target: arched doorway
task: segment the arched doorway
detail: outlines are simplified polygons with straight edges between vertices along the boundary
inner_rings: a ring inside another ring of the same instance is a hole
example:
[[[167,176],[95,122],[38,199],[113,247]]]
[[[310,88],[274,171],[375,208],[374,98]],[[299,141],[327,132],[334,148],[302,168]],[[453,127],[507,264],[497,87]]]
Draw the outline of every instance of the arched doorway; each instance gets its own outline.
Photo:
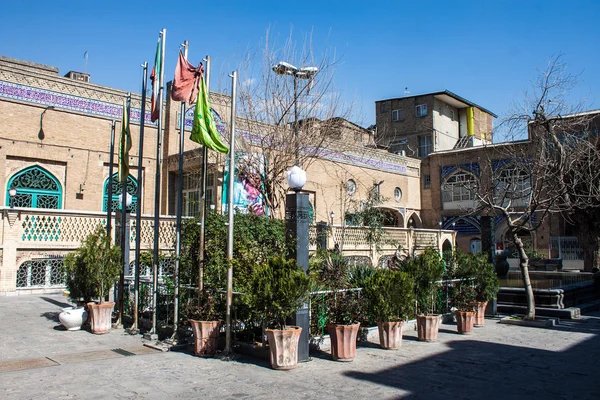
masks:
[[[416,229],[422,227],[422,223],[421,219],[417,213],[413,212],[408,219],[407,228],[412,228]]]
[[[402,215],[397,211],[393,209],[385,208],[381,208],[383,215],[383,226],[392,227],[402,227],[403,225]]]

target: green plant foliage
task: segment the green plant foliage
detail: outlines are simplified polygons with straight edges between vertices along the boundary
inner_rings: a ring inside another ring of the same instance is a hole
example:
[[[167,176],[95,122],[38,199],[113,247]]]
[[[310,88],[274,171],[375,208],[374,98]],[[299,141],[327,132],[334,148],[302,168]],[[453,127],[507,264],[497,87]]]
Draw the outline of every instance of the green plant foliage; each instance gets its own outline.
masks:
[[[370,247],[379,250],[381,249],[381,245],[387,243],[394,244],[394,241],[390,238],[388,234],[384,229],[385,223],[390,223],[389,216],[381,206],[387,199],[377,193],[375,187],[368,192],[367,200],[351,200],[350,205],[351,211],[346,213],[345,218],[349,225],[358,226],[363,226],[365,229],[365,238]]]
[[[360,288],[364,288],[367,280],[375,274],[377,270],[371,266],[363,265],[357,265],[355,266],[348,266],[347,271],[347,275],[348,285],[351,287]]]
[[[351,324],[357,322],[363,322],[366,315],[364,298],[359,291],[347,289],[361,288],[360,284],[367,278],[371,271],[364,270],[350,267],[346,259],[339,252],[320,250],[309,260],[309,272],[311,279],[315,284],[315,289],[333,291],[321,295],[316,299],[317,314],[313,314],[313,318],[318,318],[318,325],[321,329],[327,322],[343,324]]]
[[[417,314],[428,314],[433,312],[436,293],[439,286],[437,282],[441,280],[445,269],[445,263],[437,250],[433,248],[427,248],[423,253],[415,257],[406,259],[397,265],[399,271],[405,272],[411,276],[414,281],[414,294],[415,294]]]
[[[487,254],[481,253],[476,255],[472,254],[464,254],[457,250],[454,254],[452,263],[454,266],[452,273],[453,278],[470,280],[468,284],[474,288],[477,301],[490,301],[495,297],[499,289],[499,283],[497,275],[492,264],[488,262]]]
[[[280,329],[284,327],[286,318],[292,315],[303,303],[307,297],[309,286],[309,278],[302,269],[294,260],[286,260],[281,257],[271,258],[267,263],[257,267],[254,271],[248,292],[245,295],[247,304],[249,304],[256,319],[262,321],[268,326],[274,326]]]
[[[287,253],[284,221],[270,219],[266,217],[248,214],[235,214],[234,219],[233,279],[234,292],[246,292],[250,284],[250,279],[255,268],[260,265],[264,264],[273,257],[284,257]],[[224,290],[226,286],[227,270],[228,265],[227,254],[227,217],[214,212],[206,213],[204,277],[204,286],[217,290]],[[198,218],[191,218],[184,221],[182,229],[182,243],[180,267],[180,281],[185,284],[198,285],[200,227]]]
[[[327,311],[327,322],[332,323],[350,325],[358,322],[363,323],[366,315],[366,303],[365,298],[360,291],[344,291],[334,293],[327,297],[326,301]]]
[[[349,276],[349,266],[346,259],[339,253],[333,251],[319,250],[309,259],[309,274],[312,280],[318,284],[322,289],[332,290],[348,288],[349,284],[348,280]]]
[[[452,305],[459,311],[475,311],[477,307],[477,303],[476,292],[474,288],[467,283],[463,283],[455,288],[454,293],[451,300]]]
[[[414,282],[410,276],[406,273],[387,269],[378,269],[371,277],[366,280],[363,291],[368,307],[369,312],[376,321],[381,322],[392,322],[406,320],[413,314],[414,300],[413,288]]]
[[[109,293],[110,289],[118,278],[122,267],[121,262],[121,252],[119,247],[113,246],[103,227],[99,225],[95,231],[87,237],[77,250],[67,255],[64,260],[65,273],[67,277],[67,286],[72,300],[82,300],[87,302],[97,299],[101,302]]]
[[[219,321],[223,319],[225,315],[225,294],[214,292],[209,290],[205,290],[196,298],[190,299],[184,306],[184,314],[187,316],[188,320],[211,321]]]

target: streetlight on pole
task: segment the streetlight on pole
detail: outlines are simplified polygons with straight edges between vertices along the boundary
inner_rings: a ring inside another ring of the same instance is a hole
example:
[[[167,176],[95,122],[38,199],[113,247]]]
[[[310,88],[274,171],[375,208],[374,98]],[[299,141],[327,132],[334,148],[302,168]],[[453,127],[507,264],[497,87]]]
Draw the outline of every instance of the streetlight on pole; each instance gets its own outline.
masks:
[[[294,108],[294,128],[295,150],[295,165],[299,167],[299,155],[298,138],[299,134],[297,101],[299,97],[297,79],[306,79],[310,81],[302,90],[308,88],[307,92],[310,91],[310,87],[314,76],[318,73],[318,67],[306,67],[298,68],[288,63],[280,61],[271,68],[278,75],[288,75],[293,77],[294,91],[294,98],[293,102]],[[287,113],[287,111],[283,114]]]

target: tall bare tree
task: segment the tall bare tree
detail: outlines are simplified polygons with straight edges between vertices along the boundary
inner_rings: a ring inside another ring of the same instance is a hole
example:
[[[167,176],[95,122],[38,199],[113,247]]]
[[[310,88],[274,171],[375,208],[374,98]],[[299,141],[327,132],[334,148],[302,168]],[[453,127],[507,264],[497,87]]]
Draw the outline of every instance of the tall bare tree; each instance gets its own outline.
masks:
[[[322,152],[327,141],[339,136],[341,127],[334,117],[347,118],[350,114],[350,107],[343,104],[334,84],[335,68],[338,62],[335,56],[326,51],[317,56],[313,50],[312,35],[307,35],[300,44],[295,42],[291,34],[280,46],[267,32],[264,47],[260,52],[249,52],[241,69],[238,110],[240,130],[245,131],[248,144],[247,155],[237,163],[240,174],[250,175],[259,171],[263,179],[258,188],[273,217],[282,217],[283,202],[287,187],[284,173],[295,164],[306,170]],[[282,61],[298,68],[298,73],[276,74],[272,68]]]
[[[509,139],[526,136],[524,140],[486,146],[479,160],[481,180],[469,180],[463,184],[475,193],[476,204],[472,214],[501,216],[507,227],[507,238],[514,244],[519,256],[519,264],[527,299],[526,319],[535,319],[535,304],[529,272],[529,261],[523,236],[538,230],[553,213],[572,219],[588,222],[589,231],[584,235],[594,241],[597,261],[599,226],[596,209],[600,206],[598,165],[600,165],[598,133],[590,130],[591,114],[579,112],[579,107],[570,106],[566,100],[576,81],[575,77],[567,72],[566,67],[559,56],[551,59],[546,69],[540,72],[532,91],[525,94],[525,99],[500,126],[507,129]]]

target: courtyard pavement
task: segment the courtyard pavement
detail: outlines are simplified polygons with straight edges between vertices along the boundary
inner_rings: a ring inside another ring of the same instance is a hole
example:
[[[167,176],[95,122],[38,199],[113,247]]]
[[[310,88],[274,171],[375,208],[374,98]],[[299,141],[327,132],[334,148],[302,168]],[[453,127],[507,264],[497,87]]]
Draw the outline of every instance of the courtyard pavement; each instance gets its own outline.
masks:
[[[475,329],[471,336],[456,335],[454,325],[441,325],[439,340],[434,343],[417,342],[413,325],[406,327],[401,350],[380,350],[376,343],[366,343],[358,347],[356,359],[350,363],[332,362],[327,353],[313,354],[312,361],[300,364],[293,371],[273,371],[267,363],[247,356],[239,356],[233,361],[197,358],[186,352],[157,352],[143,346],[143,339],[116,329],[105,335],[93,335],[85,331],[70,332],[58,329],[57,314],[67,301],[64,296],[36,296],[0,297],[0,399],[115,399],[266,398],[315,399],[319,398],[428,399],[600,399],[600,381],[598,374],[600,351],[600,313],[594,313],[576,321],[563,321],[556,327],[545,329],[498,324],[498,319],[488,319],[484,327]]]

